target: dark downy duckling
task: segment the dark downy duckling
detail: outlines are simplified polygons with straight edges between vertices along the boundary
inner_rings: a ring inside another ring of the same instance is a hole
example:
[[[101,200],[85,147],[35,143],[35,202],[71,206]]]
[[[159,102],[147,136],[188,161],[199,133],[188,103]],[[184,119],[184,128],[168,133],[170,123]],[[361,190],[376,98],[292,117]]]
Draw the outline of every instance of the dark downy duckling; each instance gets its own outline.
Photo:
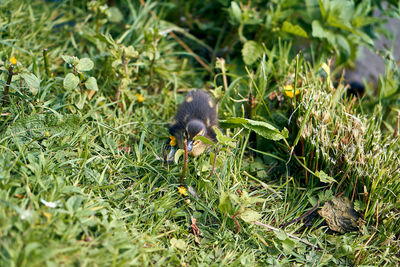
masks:
[[[179,107],[173,121],[169,126],[169,131],[172,136],[170,145],[174,146],[177,145],[185,150],[185,157],[184,166],[180,180],[181,185],[183,184],[183,180],[187,169],[188,155],[189,154],[195,157],[203,153],[207,146],[208,145],[199,140],[194,140],[198,136],[203,136],[213,141],[216,141],[216,134],[213,128],[214,126],[218,126],[217,106],[214,100],[204,90],[194,90],[187,94],[183,103]],[[214,169],[216,157],[215,157],[213,168]],[[170,151],[173,152],[174,148]]]
[[[179,107],[173,121],[169,126],[169,131],[171,135],[175,137],[178,147],[185,148],[185,143],[186,141],[188,154],[196,157],[202,153],[203,153],[207,145],[199,140],[193,140],[199,135],[204,136],[213,141],[216,141],[216,135],[213,127],[218,125],[217,105],[216,104],[209,94],[202,90],[195,90],[189,92],[186,96],[184,102]]]

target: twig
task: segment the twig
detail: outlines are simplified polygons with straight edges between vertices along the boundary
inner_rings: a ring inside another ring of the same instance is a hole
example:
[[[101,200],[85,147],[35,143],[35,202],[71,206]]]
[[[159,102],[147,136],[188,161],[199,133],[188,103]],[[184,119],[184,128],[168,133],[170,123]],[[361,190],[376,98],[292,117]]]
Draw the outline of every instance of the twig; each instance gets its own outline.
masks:
[[[236,234],[237,234],[239,233],[241,228],[240,229],[240,225],[237,219],[236,218],[240,213],[240,211],[239,211],[233,215],[232,218],[234,222],[235,222],[237,226],[237,230]]]
[[[206,64],[204,62],[198,55],[194,53],[192,49],[188,46],[181,40],[177,36],[174,32],[170,32],[169,35],[171,35],[184,49],[194,56],[194,57],[206,70],[212,74],[214,74],[213,73],[209,66]]]
[[[187,140],[185,140],[184,143],[185,157],[184,164],[184,168],[181,175],[180,180],[180,184],[183,185],[183,182],[187,168],[188,158],[188,151]]]
[[[301,242],[310,246],[314,248],[319,249],[319,247],[318,246],[311,243],[306,240],[301,239],[294,235],[289,233],[286,233],[289,237]],[[255,221],[254,224],[260,226],[261,226],[268,229],[277,232],[281,230],[279,229],[274,227],[263,223],[258,221]]]
[[[374,232],[371,236],[366,242],[363,246],[364,247],[360,249],[355,255],[355,259],[356,265],[358,265],[361,255],[362,254],[360,254],[363,250],[369,243],[370,242],[377,232]]]

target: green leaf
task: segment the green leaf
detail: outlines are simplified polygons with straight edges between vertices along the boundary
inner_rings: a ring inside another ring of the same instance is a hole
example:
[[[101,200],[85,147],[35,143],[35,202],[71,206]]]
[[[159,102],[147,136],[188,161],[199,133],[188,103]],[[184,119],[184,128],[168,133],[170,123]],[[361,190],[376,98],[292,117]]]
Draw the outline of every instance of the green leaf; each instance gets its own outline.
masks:
[[[64,88],[68,90],[72,90],[76,88],[78,86],[79,82],[79,78],[72,73],[68,73],[64,79],[63,84]]]
[[[85,94],[80,94],[79,97],[78,101],[75,104],[75,105],[79,110],[83,108],[86,101],[87,95]]]
[[[324,6],[323,0],[318,0],[319,4],[319,6],[322,18],[325,19],[326,15],[326,10]]]
[[[334,45],[335,43],[335,36],[332,32],[328,30],[323,28],[319,21],[315,20],[312,23],[312,36],[318,38],[322,39],[326,39],[331,45]]]
[[[290,239],[287,239],[283,241],[282,244],[283,251],[287,254],[292,254],[294,249],[296,248],[296,243]]]
[[[261,214],[255,211],[250,209],[246,209],[244,212],[240,213],[239,217],[244,221],[249,223],[251,222],[258,221],[262,216]]]
[[[99,90],[98,87],[96,79],[93,77],[89,77],[85,83],[86,88],[90,90],[98,91]]]
[[[284,130],[281,132],[272,125],[266,122],[262,121],[257,121],[238,117],[234,117],[221,122],[221,125],[223,125],[228,128],[244,127],[244,128],[255,131],[257,134],[267,139],[276,141],[278,140],[285,139],[287,135],[287,130]]]
[[[305,30],[298,25],[294,25],[287,21],[285,21],[282,26],[281,30],[286,32],[300,36],[306,38],[308,38],[308,36]]]
[[[238,4],[234,1],[232,1],[231,4],[231,13],[233,18],[236,23],[241,23],[242,17],[242,12]]]
[[[224,192],[225,191],[221,191],[219,201],[219,203],[218,207],[220,211],[224,214],[229,214],[232,210],[232,203],[229,194]]]
[[[214,143],[210,140],[204,136],[199,136],[201,135],[197,136],[197,137],[193,139],[195,140],[199,140],[206,144],[210,145],[214,145]]]
[[[33,95],[36,95],[39,89],[40,85],[40,81],[34,74],[30,73],[25,73],[21,74],[21,75],[23,79],[24,79],[27,84],[28,88],[29,88]]]
[[[236,143],[234,139],[226,136],[217,128],[219,127],[213,127],[214,130],[217,136],[218,143],[223,144],[221,145],[228,146],[234,148],[236,145]]]
[[[100,40],[100,41],[113,46],[114,49],[117,49],[118,46],[117,45],[113,39],[111,35],[112,34],[107,33],[105,34],[98,34],[94,36],[96,39]]]
[[[65,55],[61,55],[61,58],[67,63],[71,65],[75,65],[74,64],[75,59],[77,59],[76,57]]]
[[[323,171],[316,171],[315,173],[320,180],[321,182],[330,184],[334,182],[336,182],[336,180],[328,175]]]
[[[174,161],[176,165],[178,163],[181,156],[184,155],[185,151],[182,149],[178,149],[175,153],[174,157]]]
[[[111,7],[107,10],[109,11],[107,15],[110,22],[116,23],[120,22],[123,18],[123,16],[120,10],[116,7]]]
[[[243,59],[246,65],[250,65],[254,63],[259,58],[262,56],[264,51],[262,46],[256,42],[251,40],[246,42],[243,47],[242,52]]]
[[[125,53],[127,57],[137,57],[139,55],[138,50],[137,52],[133,46],[129,46],[125,48]]]
[[[186,242],[184,240],[180,239],[172,238],[170,241],[171,246],[178,249],[182,250],[186,250],[187,246]]]
[[[286,233],[285,231],[284,233],[284,231],[280,229],[281,230],[277,231],[274,232],[277,238],[282,241],[287,239],[288,237]]]
[[[89,71],[93,68],[94,64],[92,60],[89,58],[83,58],[79,60],[79,62],[76,67],[79,72]]]

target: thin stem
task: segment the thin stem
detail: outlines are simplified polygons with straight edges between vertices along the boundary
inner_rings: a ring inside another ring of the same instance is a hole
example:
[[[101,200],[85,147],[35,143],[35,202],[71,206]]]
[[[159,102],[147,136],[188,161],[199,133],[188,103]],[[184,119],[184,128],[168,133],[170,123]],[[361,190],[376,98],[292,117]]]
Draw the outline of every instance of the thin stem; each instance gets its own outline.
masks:
[[[12,79],[13,74],[14,76],[13,68],[14,70],[14,66],[12,65],[10,65],[9,70],[8,78],[5,86],[4,94],[2,102],[4,106],[5,100],[7,97],[9,100],[9,89]]]
[[[184,168],[181,175],[180,180],[180,184],[183,185],[183,182],[187,168],[188,158],[188,151],[187,140],[184,141],[185,158],[184,164]]]
[[[233,215],[232,218],[235,223],[237,227],[237,229],[236,234],[237,234],[239,233],[241,228],[240,229],[240,225],[237,219],[236,218],[240,213],[240,211],[239,211]]]
[[[50,75],[49,63],[48,56],[48,49],[44,48],[43,50],[43,54],[45,69],[47,77],[51,76]]]
[[[216,161],[217,159],[218,149],[216,149],[214,157],[213,166],[212,164],[212,169],[209,176],[208,177],[209,180],[213,174],[215,170]]]

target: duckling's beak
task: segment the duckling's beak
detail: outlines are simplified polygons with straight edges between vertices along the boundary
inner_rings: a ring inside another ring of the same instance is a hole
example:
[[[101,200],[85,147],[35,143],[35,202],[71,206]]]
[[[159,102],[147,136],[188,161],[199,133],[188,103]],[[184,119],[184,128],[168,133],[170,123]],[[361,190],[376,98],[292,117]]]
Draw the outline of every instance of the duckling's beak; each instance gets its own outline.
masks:
[[[189,153],[192,151],[193,147],[193,141],[191,140],[186,140],[187,144],[187,148]]]

